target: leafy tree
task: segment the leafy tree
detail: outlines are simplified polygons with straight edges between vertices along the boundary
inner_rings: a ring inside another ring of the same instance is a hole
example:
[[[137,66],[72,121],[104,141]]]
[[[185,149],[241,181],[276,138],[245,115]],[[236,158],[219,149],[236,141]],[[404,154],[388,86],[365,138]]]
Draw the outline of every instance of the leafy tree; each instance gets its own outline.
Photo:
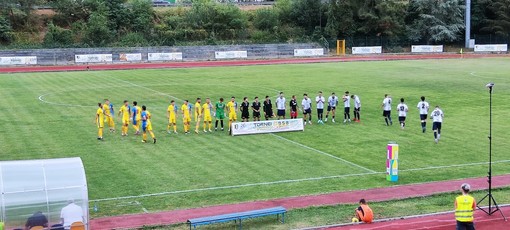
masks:
[[[5,44],[11,42],[12,38],[11,34],[12,30],[11,24],[7,18],[1,15],[0,16],[0,44]]]
[[[88,0],[53,0],[49,3],[54,9],[57,14],[55,15],[54,20],[59,24],[63,26],[71,26],[72,23],[81,20],[86,21],[91,12],[87,4],[89,4]]]
[[[329,6],[326,14],[327,18],[327,22],[325,30],[327,35],[330,39],[335,40],[340,38],[344,38],[348,36],[353,36],[355,29],[352,10],[352,6],[349,0],[333,0],[329,2]]]
[[[437,43],[452,42],[460,39],[464,28],[464,6],[460,0],[443,0],[439,1],[417,0],[411,0],[409,7],[408,19],[409,23],[407,29],[409,39],[416,42]],[[411,18],[414,14],[417,17]]]
[[[325,18],[322,6],[321,1],[313,0],[296,0],[292,2],[291,20],[294,24],[305,29],[309,33],[314,31],[316,26],[321,26],[323,17],[325,19]]]
[[[48,30],[44,38],[43,44],[47,47],[53,48],[70,46],[74,43],[73,40],[73,35],[71,30],[62,28],[57,26],[52,23],[48,23]]]
[[[510,0],[494,0],[487,7],[489,15],[483,22],[484,26],[481,31],[506,37],[510,35]]]
[[[272,9],[260,9],[255,12],[253,23],[254,27],[260,30],[270,31],[271,30],[278,26],[278,16],[276,11]]]
[[[145,35],[147,39],[152,33],[154,26],[153,17],[154,19],[154,12],[151,1],[145,0],[134,0],[130,2],[129,14],[131,22],[130,31],[133,32]]]
[[[108,45],[112,42],[113,34],[111,30],[109,29],[108,18],[106,15],[101,12],[95,12],[91,14],[91,15],[87,23],[87,27],[85,33],[85,43],[91,46],[99,47]]]

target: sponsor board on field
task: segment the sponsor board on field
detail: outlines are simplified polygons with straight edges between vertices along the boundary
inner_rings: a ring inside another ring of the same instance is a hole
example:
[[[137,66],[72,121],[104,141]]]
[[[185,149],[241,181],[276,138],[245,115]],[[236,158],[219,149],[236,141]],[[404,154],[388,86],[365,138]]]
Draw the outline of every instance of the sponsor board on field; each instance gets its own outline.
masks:
[[[112,62],[113,58],[112,59],[112,54],[83,54],[79,55],[75,55],[75,63],[95,63]]]
[[[14,56],[12,57],[0,57],[0,65],[36,65],[37,63],[37,57],[35,56]]]
[[[411,50],[412,53],[439,53],[443,52],[443,45],[412,45]]]
[[[280,132],[299,131],[303,131],[304,129],[303,119],[301,118],[299,119],[272,120],[265,121],[247,122],[236,122],[232,124],[231,134],[232,136],[254,134],[273,133]]]
[[[142,61],[142,54],[140,53],[120,53],[119,56],[119,61],[124,62],[138,62]]]
[[[382,46],[368,46],[364,47],[352,47],[352,54],[378,54],[382,53]]]
[[[215,54],[215,58],[218,59],[234,59],[247,58],[247,51],[216,51]]]
[[[319,56],[323,56],[324,54],[324,49],[320,48],[321,49],[294,49],[294,56],[297,57],[302,57]]]
[[[507,44],[496,44],[492,45],[475,45],[474,47],[474,51],[477,52],[507,52],[508,49]]]
[[[174,53],[148,53],[148,61],[179,61],[183,60],[183,56],[182,52],[176,52]]]

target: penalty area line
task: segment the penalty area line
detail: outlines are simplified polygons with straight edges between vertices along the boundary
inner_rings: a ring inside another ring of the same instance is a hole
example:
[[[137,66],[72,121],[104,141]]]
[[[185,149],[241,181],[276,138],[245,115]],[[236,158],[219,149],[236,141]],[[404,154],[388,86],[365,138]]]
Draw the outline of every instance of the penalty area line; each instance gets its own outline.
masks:
[[[376,173],[376,171],[372,170],[362,166],[346,160],[340,157],[338,157],[328,153],[322,151],[305,145],[277,135],[271,133],[273,136],[286,141],[290,143],[294,144],[303,148],[316,152],[321,154],[335,159],[342,162],[350,165],[364,170],[371,173]]]

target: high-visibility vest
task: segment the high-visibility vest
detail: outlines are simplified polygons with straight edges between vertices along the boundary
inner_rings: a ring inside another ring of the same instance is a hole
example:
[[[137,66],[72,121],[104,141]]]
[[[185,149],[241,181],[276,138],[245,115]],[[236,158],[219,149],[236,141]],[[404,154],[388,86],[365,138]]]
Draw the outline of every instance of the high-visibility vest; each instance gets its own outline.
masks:
[[[475,201],[473,197],[469,195],[461,195],[456,198],[456,202],[457,206],[455,212],[455,217],[457,221],[462,222],[473,222],[474,219],[473,214],[473,205]]]

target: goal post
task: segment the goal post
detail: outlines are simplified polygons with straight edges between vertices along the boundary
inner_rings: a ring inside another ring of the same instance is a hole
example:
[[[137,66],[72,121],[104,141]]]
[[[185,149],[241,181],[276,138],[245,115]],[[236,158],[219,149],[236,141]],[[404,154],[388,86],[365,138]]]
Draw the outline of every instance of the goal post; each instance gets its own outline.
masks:
[[[337,40],[337,55],[345,55],[345,40]]]

